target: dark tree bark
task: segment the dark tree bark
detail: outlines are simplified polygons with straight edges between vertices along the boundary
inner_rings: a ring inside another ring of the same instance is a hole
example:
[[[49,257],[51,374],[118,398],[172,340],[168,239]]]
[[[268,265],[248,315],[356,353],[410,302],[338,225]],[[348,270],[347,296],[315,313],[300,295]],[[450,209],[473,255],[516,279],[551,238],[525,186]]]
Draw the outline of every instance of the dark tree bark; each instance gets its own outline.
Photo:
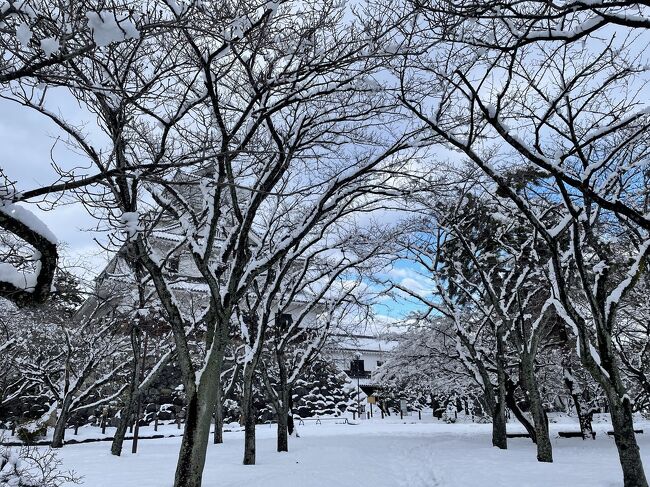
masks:
[[[137,396],[135,398],[134,422],[135,422],[132,444],[132,452],[133,454],[137,453],[139,432],[141,411],[142,407],[142,393],[138,390]],[[144,380],[144,371],[147,353],[148,335],[145,331],[142,357],[139,374],[138,387]]]
[[[543,462],[553,462],[552,450],[552,446],[549,435],[548,420],[539,391],[534,369],[534,357],[527,354],[523,354],[520,366],[520,377],[528,398],[531,414],[533,418],[536,434],[537,456],[538,461]]]
[[[215,409],[214,414],[215,421],[213,438],[213,444],[223,444],[223,425],[224,421],[223,408],[223,400],[222,387],[220,383],[216,389]]]
[[[634,431],[632,406],[627,396],[622,399],[615,394],[611,396],[608,394],[615,443],[617,447],[624,476],[624,487],[648,487],[648,483],[644,471],[639,449]]]
[[[536,442],[536,431],[533,425],[524,414],[517,402],[515,394],[517,386],[509,377],[506,382],[507,392],[506,399],[508,407],[524,427],[529,435],[534,444]]]
[[[492,442],[493,446],[503,449],[507,449],[506,414],[506,376],[503,338],[500,333],[497,333],[497,354],[496,358],[497,370],[497,388],[493,412],[493,421]]]
[[[206,403],[200,400],[198,391],[193,391],[187,398],[187,412],[184,433],[179,454],[179,458],[175,475],[174,487],[201,487],[210,427],[212,416],[212,408],[201,407]]]
[[[256,419],[253,401],[253,378],[255,365],[252,361],[247,363],[244,369],[244,390],[242,404],[242,411],[245,433],[243,465],[254,465],[256,460],[256,438],[255,433]]]
[[[277,452],[288,452],[288,417],[290,413],[290,395],[287,370],[284,354],[278,351],[277,356],[279,383],[278,400],[276,405],[278,430],[277,433]]]
[[[135,407],[135,393],[131,392],[127,396],[125,405],[122,412],[111,446],[111,454],[117,456],[121,456],[124,441],[128,427],[131,423],[131,419],[133,415],[133,411]]]
[[[288,438],[289,430],[288,419],[289,415],[288,412],[288,408],[281,408],[277,415],[277,452],[288,452]]]
[[[226,342],[223,337],[219,337],[219,341],[212,349],[213,353],[208,355],[209,361],[197,382],[185,384],[187,402],[185,427],[180,449],[175,476],[174,487],[201,487],[202,477],[210,435],[210,430],[214,409],[216,391],[220,382],[223,359]]]
[[[289,436],[291,436],[295,433],[296,437],[299,437],[295,424],[293,414],[293,405],[292,388],[290,388],[288,396],[288,407],[287,424],[287,428]]]
[[[573,401],[580,427],[583,439],[596,439],[593,431],[592,422],[594,411],[585,400],[583,396],[583,392],[578,390],[577,389],[571,375],[571,369],[567,368],[569,374],[564,376],[564,382]]]
[[[65,435],[65,430],[69,413],[70,405],[72,401],[72,395],[68,393],[64,398],[63,402],[61,406],[53,434],[53,438],[51,444],[51,448],[59,448],[63,447]]]
[[[33,230],[29,226],[5,211],[0,211],[0,227],[20,238],[33,247],[39,255],[40,269],[33,289],[26,290],[8,281],[0,281],[0,296],[5,298],[21,306],[40,304],[46,301],[50,294],[58,260],[58,252],[57,245]]]

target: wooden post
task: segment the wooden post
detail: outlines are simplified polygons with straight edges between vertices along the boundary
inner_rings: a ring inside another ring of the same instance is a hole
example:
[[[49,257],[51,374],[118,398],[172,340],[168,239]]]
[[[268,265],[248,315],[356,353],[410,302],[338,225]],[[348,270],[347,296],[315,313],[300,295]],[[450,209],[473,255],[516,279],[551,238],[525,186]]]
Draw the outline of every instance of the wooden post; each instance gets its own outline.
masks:
[[[367,412],[366,413],[368,421],[370,418],[370,412],[369,411]]]
[[[400,407],[400,419],[403,419],[403,411]]]
[[[384,413],[383,409],[380,409],[381,413],[381,419],[384,419]]]
[[[177,427],[180,431],[181,427],[181,419],[178,415],[176,419],[177,425]]]
[[[155,414],[154,425],[154,431],[158,432],[158,412],[157,410]]]
[[[106,432],[106,418],[105,414],[102,414],[101,425],[102,434],[103,436]]]
[[[356,418],[356,413],[357,412],[353,411],[353,420],[357,419]]]
[[[78,435],[79,423],[77,420],[75,423],[74,434],[75,436]]]
[[[418,410],[418,419],[420,420],[422,419],[421,414],[421,410]]]

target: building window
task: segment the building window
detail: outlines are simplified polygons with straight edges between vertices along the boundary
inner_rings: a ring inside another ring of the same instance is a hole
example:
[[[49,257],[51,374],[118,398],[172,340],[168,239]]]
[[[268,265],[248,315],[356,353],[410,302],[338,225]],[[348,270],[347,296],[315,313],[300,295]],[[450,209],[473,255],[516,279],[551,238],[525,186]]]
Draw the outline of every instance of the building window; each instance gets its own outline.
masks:
[[[382,361],[377,361],[377,367],[381,367],[382,366],[384,362]]]

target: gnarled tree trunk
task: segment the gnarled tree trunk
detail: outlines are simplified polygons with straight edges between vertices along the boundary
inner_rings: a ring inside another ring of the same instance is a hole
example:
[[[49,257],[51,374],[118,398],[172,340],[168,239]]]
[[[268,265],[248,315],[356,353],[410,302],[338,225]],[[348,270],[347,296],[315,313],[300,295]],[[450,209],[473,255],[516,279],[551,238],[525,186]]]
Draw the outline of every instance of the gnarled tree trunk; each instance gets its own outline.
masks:
[[[564,377],[565,386],[566,386],[573,401],[576,412],[579,422],[581,432],[583,439],[595,439],[595,435],[593,431],[592,422],[594,410],[588,405],[583,396],[583,391],[580,391],[576,386],[571,373],[571,369],[567,367],[567,372]]]
[[[531,414],[533,418],[536,434],[537,456],[537,460],[541,462],[553,462],[552,450],[552,446],[549,435],[548,420],[539,391],[534,369],[534,357],[527,354],[523,354],[520,366],[520,377],[528,398]]]
[[[645,474],[639,449],[634,431],[633,421],[632,407],[628,397],[620,398],[615,394],[612,394],[613,391],[609,391],[608,396],[615,443],[617,447],[620,460],[624,476],[624,487],[649,487]]]
[[[506,399],[508,407],[524,427],[529,435],[534,444],[536,442],[536,431],[533,425],[524,414],[517,402],[515,394],[517,386],[512,380],[508,379],[506,382],[507,392]]]

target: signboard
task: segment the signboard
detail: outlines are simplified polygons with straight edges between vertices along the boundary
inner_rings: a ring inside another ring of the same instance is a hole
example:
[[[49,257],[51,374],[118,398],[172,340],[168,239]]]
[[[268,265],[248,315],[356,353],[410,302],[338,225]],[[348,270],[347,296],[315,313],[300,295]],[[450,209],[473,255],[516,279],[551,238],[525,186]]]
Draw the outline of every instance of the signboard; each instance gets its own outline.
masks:
[[[375,404],[377,401],[376,402],[376,397],[372,395],[367,397],[367,402],[371,404]]]

